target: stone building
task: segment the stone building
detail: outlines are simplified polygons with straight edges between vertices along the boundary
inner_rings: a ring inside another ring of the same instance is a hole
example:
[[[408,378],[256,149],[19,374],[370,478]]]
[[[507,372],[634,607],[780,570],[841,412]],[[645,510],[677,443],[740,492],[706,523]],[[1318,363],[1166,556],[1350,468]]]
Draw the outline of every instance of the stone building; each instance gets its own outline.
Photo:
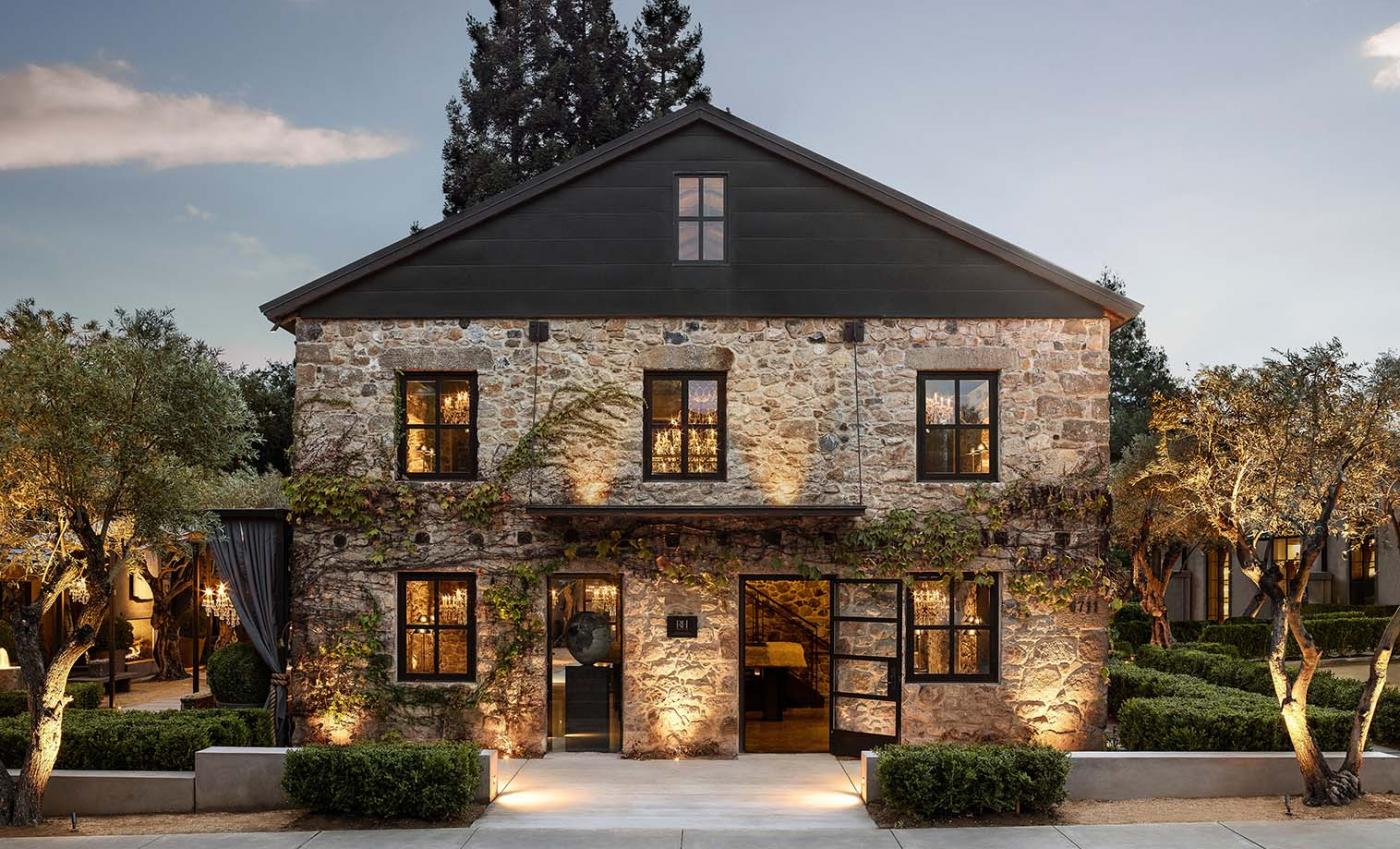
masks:
[[[380,513],[358,527],[303,515],[293,551],[293,697],[302,736],[360,737],[391,729],[414,738],[463,733],[513,752],[602,749],[651,756],[857,749],[892,740],[1034,739],[1073,749],[1102,743],[1107,609],[1091,600],[1057,612],[1020,606],[1001,563],[968,563],[965,571],[859,577],[832,555],[839,539],[896,509],[958,511],[973,487],[999,488],[1029,473],[1053,477],[1107,462],[1109,333],[1141,306],[708,104],[686,108],[262,306],[270,321],[296,334],[298,473],[345,474],[418,499],[401,543],[363,532],[386,524]],[[418,694],[392,715],[327,716],[315,667],[349,615],[370,611],[394,692]],[[512,448],[563,399],[607,384],[627,390],[609,436],[547,446],[553,462],[503,478]],[[530,620],[544,627],[513,660],[509,685],[490,700],[455,702],[421,694],[483,687],[519,627],[505,623],[489,596],[523,587]],[[486,481],[503,484],[509,497],[487,522],[466,522],[458,501]],[[727,564],[724,581],[676,570],[696,550]],[[607,539],[648,542],[637,568],[595,546]],[[534,589],[516,566],[544,563],[554,570]]]

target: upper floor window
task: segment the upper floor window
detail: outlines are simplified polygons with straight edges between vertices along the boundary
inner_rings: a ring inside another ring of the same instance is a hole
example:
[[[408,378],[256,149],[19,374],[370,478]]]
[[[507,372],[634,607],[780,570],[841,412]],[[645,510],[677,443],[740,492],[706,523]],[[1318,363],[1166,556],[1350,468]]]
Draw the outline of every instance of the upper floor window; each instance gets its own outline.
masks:
[[[725,472],[724,454],[725,438],[725,376],[723,372],[647,372],[644,377],[644,478],[680,478],[723,479]]]
[[[398,677],[402,680],[428,679],[447,680],[474,680],[476,660],[475,576],[470,573],[399,573],[397,606],[399,634]]]
[[[907,634],[908,678],[913,681],[924,680],[996,681],[998,673],[998,576],[993,573],[979,577],[970,572],[952,575],[920,575],[915,577],[907,593],[909,626]]]
[[[997,473],[997,375],[993,373],[955,373],[921,372],[918,377],[917,407],[918,411],[918,477],[922,480],[995,480]]]
[[[725,260],[725,193],[726,177],[717,175],[681,175],[677,179],[678,260],[684,262],[719,262]]]
[[[402,410],[400,424],[403,434],[400,446],[400,466],[407,477],[475,477],[477,473],[477,430],[476,423],[477,389],[476,375],[471,373],[408,373],[401,377]]]

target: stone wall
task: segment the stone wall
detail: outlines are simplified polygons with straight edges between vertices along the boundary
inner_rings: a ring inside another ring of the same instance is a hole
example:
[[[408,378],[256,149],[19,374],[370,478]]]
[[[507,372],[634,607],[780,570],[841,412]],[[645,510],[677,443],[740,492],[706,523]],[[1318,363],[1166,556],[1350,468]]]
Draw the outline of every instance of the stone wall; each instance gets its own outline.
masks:
[[[297,439],[301,461],[333,445],[348,472],[390,479],[395,473],[397,372],[472,370],[478,375],[480,467],[487,476],[558,389],[616,381],[639,394],[646,369],[713,369],[727,371],[728,479],[708,482],[643,481],[641,405],[627,414],[614,444],[562,446],[562,464],[512,486],[513,504],[526,502],[756,504],[867,504],[870,516],[895,507],[956,509],[967,485],[915,480],[916,371],[923,370],[994,370],[1000,373],[1000,467],[1003,480],[1030,473],[1043,477],[1107,458],[1108,321],[1072,319],[870,321],[855,360],[836,320],[654,320],[552,320],[550,340],[536,348],[525,339],[525,321],[299,321],[297,328]],[[624,580],[624,748],[635,753],[733,752],[737,746],[738,597],[714,599],[678,585],[629,575]],[[1101,738],[1103,691],[1098,672],[1107,648],[1103,615],[1063,614],[1003,622],[1002,684],[906,685],[904,723],[906,739],[962,738],[979,734],[1049,740],[1061,745],[1093,745]],[[558,555],[565,527],[533,519],[513,505],[489,529],[464,529],[432,509],[423,518],[419,544],[392,549],[381,563],[362,539],[309,523],[298,527],[294,552],[294,619],[307,624],[294,636],[294,663],[313,656],[328,637],[314,626],[335,611],[381,610],[384,644],[394,646],[395,575],[399,569],[479,572],[478,597],[512,563]],[[509,704],[446,719],[401,718],[398,730],[411,736],[470,735],[510,751],[539,751],[545,739],[543,651],[524,659],[528,673]],[[702,635],[694,640],[666,640],[666,611],[700,614]],[[497,635],[486,608],[479,603],[478,671],[490,669]],[[366,736],[382,730],[363,726],[332,730],[303,710],[299,728],[304,736]],[[451,492],[468,484],[414,481],[424,491]],[[859,369],[861,439],[856,438],[855,372]],[[306,681],[293,682],[294,701],[308,693]],[[770,563],[755,558],[753,573],[771,573]]]

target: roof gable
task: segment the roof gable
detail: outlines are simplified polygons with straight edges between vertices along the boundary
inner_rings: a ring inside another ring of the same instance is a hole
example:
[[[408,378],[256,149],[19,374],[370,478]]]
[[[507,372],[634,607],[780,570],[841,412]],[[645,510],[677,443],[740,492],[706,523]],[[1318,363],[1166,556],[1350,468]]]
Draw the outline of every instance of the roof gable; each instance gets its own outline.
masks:
[[[1108,314],[1116,324],[1138,313],[1140,305],[835,163],[705,104],[696,104],[659,119],[613,142],[263,305],[267,317],[282,325],[295,316],[334,318],[538,317],[592,316],[1073,317]],[[675,263],[674,177],[687,171],[728,173],[729,239],[725,264],[697,266]]]

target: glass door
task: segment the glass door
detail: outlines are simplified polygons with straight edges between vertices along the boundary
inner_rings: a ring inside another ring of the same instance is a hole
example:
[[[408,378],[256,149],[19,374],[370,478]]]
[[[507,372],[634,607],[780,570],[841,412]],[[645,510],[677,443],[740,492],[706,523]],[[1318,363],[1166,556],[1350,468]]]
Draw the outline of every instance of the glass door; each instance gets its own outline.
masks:
[[[621,750],[621,584],[616,575],[557,575],[549,577],[549,691],[549,751],[570,751],[616,752]]]
[[[833,583],[831,624],[832,632],[831,718],[830,751],[837,756],[858,756],[861,751],[882,744],[897,742],[900,728],[900,596],[902,585],[898,579],[881,580],[836,579]]]

